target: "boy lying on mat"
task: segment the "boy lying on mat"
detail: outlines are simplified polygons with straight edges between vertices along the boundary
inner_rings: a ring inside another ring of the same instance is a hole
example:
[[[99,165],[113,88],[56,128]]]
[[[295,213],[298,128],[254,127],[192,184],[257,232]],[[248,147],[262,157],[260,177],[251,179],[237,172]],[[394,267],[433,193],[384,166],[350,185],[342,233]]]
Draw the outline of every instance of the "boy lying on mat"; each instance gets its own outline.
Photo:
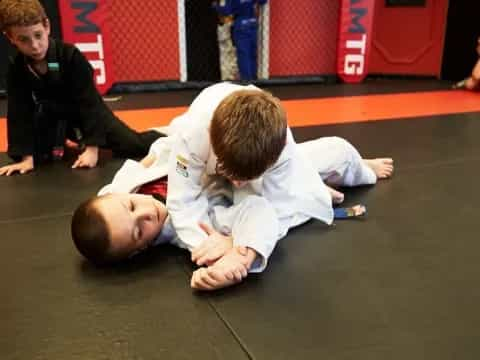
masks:
[[[165,131],[170,136],[156,140],[149,153],[141,162],[127,160],[109,185],[105,186],[98,195],[79,206],[72,219],[72,236],[79,251],[86,257],[96,263],[110,263],[125,259],[149,247],[164,243],[171,243],[191,251],[193,261],[201,267],[192,274],[191,287],[202,290],[212,290],[239,283],[251,272],[263,272],[276,243],[292,228],[314,218],[331,225],[334,215],[333,202],[343,202],[343,194],[327,186],[324,181],[334,186],[351,186],[376,183],[377,179],[391,177],[393,170],[393,160],[387,159],[364,160],[353,146],[341,138],[331,137],[296,144],[286,122],[285,116],[279,101],[270,94],[252,86],[246,87],[222,83],[207,88],[196,98],[186,113],[175,119]],[[360,206],[337,212],[342,217],[362,215],[365,209]],[[166,197],[166,207],[153,197],[142,192]],[[165,182],[168,174],[168,194]]]

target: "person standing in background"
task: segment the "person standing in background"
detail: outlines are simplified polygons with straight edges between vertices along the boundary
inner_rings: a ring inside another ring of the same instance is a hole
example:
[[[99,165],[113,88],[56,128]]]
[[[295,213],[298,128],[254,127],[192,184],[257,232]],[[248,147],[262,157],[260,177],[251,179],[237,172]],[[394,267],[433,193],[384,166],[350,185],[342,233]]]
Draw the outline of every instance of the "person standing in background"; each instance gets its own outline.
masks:
[[[233,16],[234,20],[232,30],[233,40],[237,53],[237,58],[240,75],[240,80],[254,80],[257,76],[257,50],[258,12],[258,6],[266,4],[267,0],[225,0],[224,5],[220,4],[215,5],[217,12],[222,16]]]

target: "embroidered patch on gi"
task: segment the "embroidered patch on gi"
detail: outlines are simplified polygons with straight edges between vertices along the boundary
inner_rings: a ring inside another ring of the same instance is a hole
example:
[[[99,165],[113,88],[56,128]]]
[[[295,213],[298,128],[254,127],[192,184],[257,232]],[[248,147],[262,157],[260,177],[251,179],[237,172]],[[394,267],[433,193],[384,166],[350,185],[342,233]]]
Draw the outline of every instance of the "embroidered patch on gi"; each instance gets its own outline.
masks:
[[[181,156],[182,155],[177,155],[176,160],[177,160],[176,171],[181,175],[187,178],[188,178],[189,174],[188,173],[188,160]]]
[[[47,66],[50,71],[58,71],[60,67],[58,62],[51,62],[53,63],[48,63]]]

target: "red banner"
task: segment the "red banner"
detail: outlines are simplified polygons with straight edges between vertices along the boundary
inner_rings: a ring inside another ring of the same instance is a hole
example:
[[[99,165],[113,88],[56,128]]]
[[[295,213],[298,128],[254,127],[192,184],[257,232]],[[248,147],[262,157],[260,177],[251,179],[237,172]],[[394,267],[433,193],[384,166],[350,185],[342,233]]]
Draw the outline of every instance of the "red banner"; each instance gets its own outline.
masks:
[[[114,82],[112,51],[110,34],[108,24],[108,5],[106,0],[91,0],[87,1],[63,0],[58,0],[60,14],[63,37],[64,41],[74,44],[85,56],[95,70],[95,82],[100,93],[105,94]]]
[[[341,2],[337,54],[337,74],[344,82],[351,83],[357,83],[363,81],[368,72],[368,61],[372,40],[373,15],[375,6],[375,0],[342,0]]]

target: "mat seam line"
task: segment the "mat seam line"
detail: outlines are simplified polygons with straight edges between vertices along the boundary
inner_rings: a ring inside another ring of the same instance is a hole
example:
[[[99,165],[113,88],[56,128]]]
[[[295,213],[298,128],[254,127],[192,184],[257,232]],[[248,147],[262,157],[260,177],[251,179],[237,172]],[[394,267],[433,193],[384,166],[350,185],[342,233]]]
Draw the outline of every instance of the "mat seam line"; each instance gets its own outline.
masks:
[[[51,215],[43,215],[31,217],[15,219],[4,220],[0,220],[0,224],[18,223],[25,222],[41,220],[46,220],[55,218],[60,217],[64,217],[71,216],[73,212],[70,212],[66,213],[62,213]]]
[[[241,339],[241,338],[223,317],[213,304],[211,300],[207,300],[207,302],[210,307],[214,312],[217,317],[225,327],[226,327],[230,334],[235,340],[242,350],[247,356],[249,360],[256,360],[256,358],[251,352],[246,345]],[[187,279],[190,275],[190,271],[186,269],[186,267],[184,263],[182,267],[182,268],[184,272],[187,276]]]

